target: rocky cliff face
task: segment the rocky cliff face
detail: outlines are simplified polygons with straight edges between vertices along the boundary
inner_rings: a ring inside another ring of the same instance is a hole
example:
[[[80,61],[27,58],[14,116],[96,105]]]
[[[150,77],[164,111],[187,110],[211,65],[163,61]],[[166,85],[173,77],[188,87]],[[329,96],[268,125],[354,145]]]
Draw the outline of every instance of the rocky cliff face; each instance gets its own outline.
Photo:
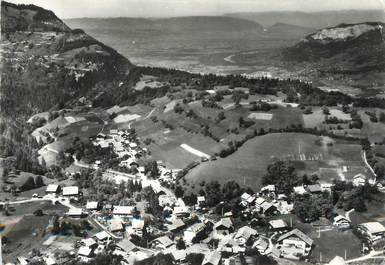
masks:
[[[318,62],[326,67],[336,66],[341,69],[348,69],[352,71],[370,71],[368,70],[385,71],[385,66],[384,62],[385,56],[385,33],[383,31],[385,24],[378,22],[367,22],[356,24],[342,24],[335,27],[322,29],[308,36],[294,46],[289,48],[283,52],[284,58],[291,61],[310,62]]]

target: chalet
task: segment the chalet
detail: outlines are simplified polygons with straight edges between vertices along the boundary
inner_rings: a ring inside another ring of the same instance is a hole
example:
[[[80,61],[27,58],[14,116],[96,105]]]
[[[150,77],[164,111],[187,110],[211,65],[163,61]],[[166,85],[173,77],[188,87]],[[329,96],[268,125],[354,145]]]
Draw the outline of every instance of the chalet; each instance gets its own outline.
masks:
[[[350,220],[349,220],[345,217],[341,215],[339,215],[333,218],[333,225],[338,228],[341,229],[349,229],[351,224]]]
[[[138,250],[138,248],[133,242],[128,239],[124,238],[124,239],[118,242],[117,245],[119,248],[128,253],[132,252],[136,250]]]
[[[303,186],[297,186],[293,188],[294,192],[295,193],[299,195],[302,195],[308,192],[307,191]]]
[[[133,218],[131,221],[131,226],[132,232],[139,236],[141,236],[143,235],[144,223],[144,219],[137,218]]]
[[[202,260],[202,265],[219,265],[221,261],[221,257],[222,259],[220,252],[214,251],[212,252],[210,252],[205,255],[203,261]]]
[[[172,222],[172,224],[167,225],[168,230],[174,233],[178,232],[182,229],[184,228],[185,224],[181,219],[178,218],[176,219]]]
[[[173,214],[178,217],[186,217],[190,215],[190,213],[189,209],[185,206],[177,206],[173,208]]]
[[[268,240],[265,238],[260,237],[253,245],[253,247],[257,249],[260,254],[261,252],[262,256],[267,251],[269,244]]]
[[[113,215],[122,216],[131,216],[133,213],[135,207],[133,206],[113,206]]]
[[[60,193],[61,189],[60,185],[54,184],[49,184],[46,189],[46,193],[49,194],[56,194]]]
[[[206,202],[205,197],[203,196],[198,196],[197,199],[197,206],[200,207],[204,207]]]
[[[377,222],[366,222],[368,223],[364,223],[357,225],[357,231],[362,237],[366,239],[371,243],[373,244],[383,240],[384,238],[385,240],[385,228],[381,223]]]
[[[277,213],[277,207],[272,204],[272,203],[266,201],[260,205],[260,212],[264,214],[265,216],[269,216],[274,215]]]
[[[255,205],[258,210],[260,210],[262,204],[266,201],[265,198],[261,197],[258,197],[255,201]]]
[[[156,248],[159,249],[166,249],[174,245],[174,243],[170,238],[166,236],[162,236],[162,237],[157,238],[152,241],[152,245]]]
[[[223,218],[214,225],[214,230],[215,230],[217,234],[222,235],[228,235],[228,234],[233,232],[234,230],[233,222],[232,222],[231,218],[227,217],[225,218]]]
[[[108,225],[109,231],[114,232],[119,232],[124,230],[124,228],[123,223],[121,219],[112,219],[109,223],[109,227]]]
[[[77,197],[79,194],[79,188],[76,186],[69,186],[67,187],[63,187],[62,191],[62,195],[68,197]]]
[[[308,185],[306,188],[307,191],[311,193],[321,193],[322,191],[321,185],[319,184],[314,184],[312,185]]]
[[[67,216],[74,218],[81,218],[83,216],[83,212],[81,208],[70,208],[67,213]]]
[[[85,238],[87,239],[82,239],[81,242],[82,245],[90,248],[94,248],[97,247],[97,242],[92,238]]]
[[[97,210],[99,207],[99,203],[96,201],[88,201],[86,204],[86,209],[89,210]]]
[[[352,181],[354,186],[361,186],[365,185],[366,181],[367,181],[367,177],[365,175],[361,174],[358,174],[353,177],[353,181]]]
[[[94,250],[91,248],[85,246],[81,246],[78,251],[78,255],[84,257],[88,258],[92,257],[93,253]]]
[[[297,229],[296,229],[284,234],[278,238],[277,243],[277,247],[280,251],[282,256],[285,258],[294,259],[298,260],[302,257],[308,256],[313,245],[313,240],[301,231]]]
[[[241,201],[242,199],[241,203],[243,206],[247,206],[251,204],[255,201],[255,197],[245,192],[245,194],[244,192],[241,196]]]
[[[263,187],[262,187],[260,191],[261,191],[262,194],[270,195],[271,194],[275,194],[276,188],[275,190],[275,185],[268,185]]]
[[[106,241],[111,238],[111,235],[107,233],[107,232],[103,230],[104,231],[99,232],[94,235],[94,238],[98,240],[99,242],[101,241],[103,241],[101,242]]]
[[[196,223],[189,227],[184,231],[184,235],[183,237],[184,241],[189,244],[193,243],[194,240],[199,241],[203,239],[206,235],[205,228],[206,228],[204,224],[202,223]]]
[[[289,227],[285,221],[281,219],[276,219],[278,220],[273,220],[269,221],[269,228],[270,230],[280,232],[285,231],[289,229]]]
[[[247,226],[244,226],[239,229],[234,237],[234,238],[240,245],[244,245],[251,239],[257,236],[258,234],[258,232],[254,229]]]

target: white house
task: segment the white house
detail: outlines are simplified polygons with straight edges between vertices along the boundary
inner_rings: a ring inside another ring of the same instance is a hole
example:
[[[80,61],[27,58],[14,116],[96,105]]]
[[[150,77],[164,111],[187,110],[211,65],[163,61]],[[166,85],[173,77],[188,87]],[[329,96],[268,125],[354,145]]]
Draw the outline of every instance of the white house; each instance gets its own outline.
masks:
[[[258,233],[255,229],[251,228],[248,226],[244,226],[240,228],[235,235],[234,238],[240,245],[245,245],[248,240],[257,236],[258,234]]]
[[[217,251],[212,251],[214,252],[210,252],[205,255],[203,261],[202,260],[202,265],[219,265],[221,261],[221,253]]]
[[[369,241],[372,243],[375,243],[381,240],[385,239],[385,228],[381,223],[377,222],[366,222],[368,223],[364,223],[357,225],[357,231],[364,237]]]
[[[187,244],[191,244],[195,238],[199,238],[199,237],[204,235],[205,231],[205,225],[202,223],[196,223],[189,227],[184,231],[184,234],[183,238],[184,240]]]
[[[333,221],[333,225],[340,229],[349,229],[351,224],[350,220],[349,220],[345,217],[341,215],[337,215],[339,216],[334,217]]]
[[[172,246],[174,243],[170,238],[166,236],[162,236],[162,237],[157,238],[152,241],[152,244],[156,247],[154,248],[162,249],[166,249]]]
[[[311,249],[313,244],[313,240],[301,231],[297,229],[294,229],[278,238],[277,243],[277,248],[281,251],[281,255],[285,258],[294,259],[298,260],[302,257],[305,257],[309,255]]]
[[[122,216],[127,216],[132,215],[134,208],[134,206],[115,206],[114,204],[113,209],[113,215]]]
[[[67,213],[67,214],[69,217],[78,218],[82,217],[83,213],[82,209],[80,208],[70,208]]]
[[[365,185],[366,180],[367,182],[367,177],[365,175],[361,174],[358,174],[353,177],[353,181],[352,181],[354,186],[361,186]]]
[[[63,196],[74,197],[78,196],[79,194],[79,188],[76,186],[69,186],[67,187],[63,187],[62,194]]]
[[[56,184],[49,184],[46,189],[46,192],[47,194],[58,193],[60,192],[60,186]]]

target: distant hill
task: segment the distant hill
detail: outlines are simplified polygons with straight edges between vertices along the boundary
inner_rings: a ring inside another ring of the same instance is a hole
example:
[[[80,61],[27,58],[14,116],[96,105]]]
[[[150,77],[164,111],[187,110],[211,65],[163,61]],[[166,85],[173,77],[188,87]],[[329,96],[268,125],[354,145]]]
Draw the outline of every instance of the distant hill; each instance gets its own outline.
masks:
[[[316,31],[316,29],[312,28],[299,26],[290,24],[282,23],[278,22],[280,23],[275,23],[275,24],[271,26],[266,29],[269,33],[276,34],[289,34],[294,35],[300,37],[305,36],[311,33]]]
[[[117,26],[132,27],[139,29],[150,29],[168,32],[182,32],[187,30],[192,31],[200,31],[204,32],[211,31],[233,31],[256,30],[262,30],[262,27],[258,23],[248,20],[238,18],[219,16],[189,16],[185,17],[179,17],[167,18],[151,19],[122,17],[118,18],[78,18],[65,20],[67,24],[74,26],[83,26],[87,28],[97,27],[110,28],[116,28]]]
[[[309,12],[310,13],[294,11],[270,12],[245,12],[224,14],[227,16],[235,17],[254,21],[266,27],[270,27],[277,23],[283,23],[318,29],[335,26],[342,23],[360,23],[368,21],[376,21],[385,22],[385,14],[384,10],[343,10],[339,11],[333,11]]]
[[[285,50],[283,54],[285,59],[295,61],[311,61],[316,62],[322,60],[322,64],[325,66],[343,69],[358,70],[374,70],[385,71],[385,32],[383,31],[385,24],[380,22],[365,22],[367,23],[349,24],[341,24],[335,27],[325,28],[307,36],[306,38],[295,45]]]

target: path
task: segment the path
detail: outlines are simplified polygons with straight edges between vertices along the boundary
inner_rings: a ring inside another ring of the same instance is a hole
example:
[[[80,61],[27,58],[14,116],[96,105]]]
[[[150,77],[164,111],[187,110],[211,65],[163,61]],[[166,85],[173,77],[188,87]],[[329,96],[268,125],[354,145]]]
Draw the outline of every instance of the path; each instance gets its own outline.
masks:
[[[350,214],[354,211],[354,208],[350,210],[345,213],[345,217],[351,222]]]
[[[383,256],[379,257],[374,257],[377,255],[383,254],[383,252],[382,250],[378,251],[372,250],[374,251],[372,251],[368,254],[361,257],[349,260],[346,261],[347,264],[355,262],[358,262],[366,260],[371,259],[383,258]]]
[[[156,109],[156,108],[153,109],[141,120],[145,120],[149,118]]]
[[[183,143],[179,146],[181,147],[187,151],[197,156],[205,158],[210,159],[211,156],[196,149],[188,145]]]
[[[376,174],[371,166],[368,162],[366,156],[366,151],[363,150],[361,153],[362,155],[362,157],[366,167],[367,167],[373,176],[375,177],[374,180],[369,181],[370,184],[375,184],[376,182],[377,175]]]

